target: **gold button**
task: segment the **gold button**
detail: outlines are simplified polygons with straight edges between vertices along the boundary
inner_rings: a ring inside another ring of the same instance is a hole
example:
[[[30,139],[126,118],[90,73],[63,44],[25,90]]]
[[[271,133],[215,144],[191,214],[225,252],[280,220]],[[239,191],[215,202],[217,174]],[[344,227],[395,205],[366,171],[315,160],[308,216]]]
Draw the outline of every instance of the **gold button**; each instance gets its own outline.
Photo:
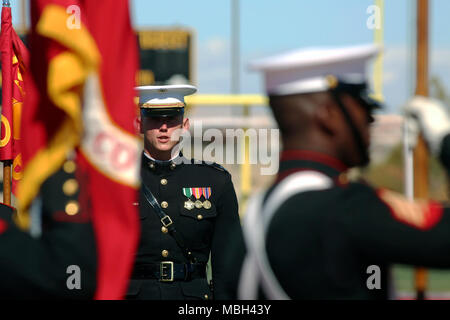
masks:
[[[173,170],[176,168],[176,164],[175,163],[171,163],[170,165],[170,169]]]
[[[162,226],[161,231],[163,233],[168,233],[168,229],[166,227]]]
[[[349,181],[347,175],[348,174],[342,173],[338,176],[339,183],[345,185],[349,183]]]
[[[207,294],[206,295],[205,293],[204,297],[207,301],[209,297]]]
[[[166,257],[164,258],[168,257],[169,253],[168,250],[162,250],[162,253],[161,253],[163,257]]]
[[[68,215],[73,216],[71,215],[76,215],[79,211],[79,205],[77,201],[73,201],[73,200],[67,203],[65,207],[65,211]]]
[[[70,196],[74,195],[78,190],[78,182],[74,179],[67,179],[69,180],[65,181],[62,188],[65,195]]]
[[[68,161],[66,161],[63,166],[63,170],[67,173],[74,173],[76,169],[76,165],[74,161],[70,160]]]
[[[197,219],[199,220],[203,219],[203,217],[200,213],[198,216],[197,214]]]
[[[160,181],[161,185],[167,185],[168,182],[167,179],[161,179]]]
[[[168,203],[165,201],[164,200],[161,204],[161,207],[165,209],[166,208],[168,207]]]
[[[154,163],[149,163],[148,165],[150,169],[153,169],[151,170],[155,169],[155,167]]]

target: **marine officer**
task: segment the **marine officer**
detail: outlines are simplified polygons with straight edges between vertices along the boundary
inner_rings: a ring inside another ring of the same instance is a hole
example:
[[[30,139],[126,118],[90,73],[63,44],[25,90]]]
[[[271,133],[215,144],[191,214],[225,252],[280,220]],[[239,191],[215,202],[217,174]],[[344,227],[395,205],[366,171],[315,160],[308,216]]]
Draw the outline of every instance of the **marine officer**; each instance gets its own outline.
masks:
[[[224,294],[225,250],[228,244],[226,240],[230,229],[240,229],[237,199],[230,175],[221,165],[186,159],[180,152],[180,132],[189,129],[189,119],[184,116],[185,96],[196,92],[196,87],[189,85],[169,85],[165,86],[148,86],[138,87],[140,98],[140,132],[144,138],[141,173],[142,183],[139,203],[141,224],[141,237],[133,273],[127,296],[128,299],[168,299],[173,300],[196,299],[220,299],[227,298]],[[211,255],[212,285],[207,282],[207,262]]]

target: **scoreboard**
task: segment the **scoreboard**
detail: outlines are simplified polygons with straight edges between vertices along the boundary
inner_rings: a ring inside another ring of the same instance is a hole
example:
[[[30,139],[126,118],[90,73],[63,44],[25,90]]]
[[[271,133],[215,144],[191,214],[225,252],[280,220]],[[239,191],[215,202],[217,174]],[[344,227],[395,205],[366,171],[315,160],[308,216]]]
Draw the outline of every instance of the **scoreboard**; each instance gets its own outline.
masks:
[[[193,81],[192,76],[191,62],[192,58],[192,32],[182,29],[167,29],[165,30],[145,30],[137,31],[137,35],[140,53],[140,68],[137,81],[138,85],[165,84],[169,84],[178,81],[187,82],[191,83]]]

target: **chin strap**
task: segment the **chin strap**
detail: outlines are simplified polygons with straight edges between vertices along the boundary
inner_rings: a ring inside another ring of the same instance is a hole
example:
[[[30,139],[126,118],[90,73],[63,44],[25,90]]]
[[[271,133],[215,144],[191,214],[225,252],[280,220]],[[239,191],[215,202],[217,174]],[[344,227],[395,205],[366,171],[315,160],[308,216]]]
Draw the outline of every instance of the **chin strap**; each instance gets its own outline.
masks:
[[[352,133],[353,137],[362,159],[362,165],[366,165],[369,161],[368,151],[362,140],[361,134],[355,125],[350,115],[341,100],[339,94],[336,90],[330,89],[329,91],[333,97],[335,101],[339,107]]]

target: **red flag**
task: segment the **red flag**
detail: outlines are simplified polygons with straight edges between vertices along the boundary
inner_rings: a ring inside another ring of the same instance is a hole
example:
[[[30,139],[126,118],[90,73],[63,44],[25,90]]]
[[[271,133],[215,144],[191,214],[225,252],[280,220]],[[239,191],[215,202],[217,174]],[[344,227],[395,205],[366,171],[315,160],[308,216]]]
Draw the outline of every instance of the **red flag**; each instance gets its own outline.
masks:
[[[19,204],[19,220],[24,226],[29,223],[28,209],[32,200],[38,194],[40,185],[62,165],[68,152],[75,150],[77,154],[77,168],[87,180],[80,181],[80,191],[90,196],[85,203],[80,203],[82,210],[90,210],[96,235],[98,258],[96,299],[119,299],[124,296],[133,264],[139,233],[139,223],[137,209],[132,204],[137,201],[139,158],[139,140],[135,133],[133,123],[135,115],[134,94],[135,76],[137,69],[137,44],[130,22],[128,4],[126,0],[111,1],[107,0],[90,1],[86,0],[37,0],[31,2],[31,21],[32,31],[30,41],[31,54],[30,77],[27,81],[27,97],[22,122],[22,131],[24,174],[18,188]]]
[[[15,194],[16,185],[22,174],[22,160],[19,143],[20,137],[20,121],[24,96],[24,85],[23,80],[28,62],[28,52],[25,46],[12,27],[11,7],[2,7],[0,44],[1,48],[2,82],[2,108],[1,127],[0,150],[0,160],[13,160],[12,179],[12,189]]]

